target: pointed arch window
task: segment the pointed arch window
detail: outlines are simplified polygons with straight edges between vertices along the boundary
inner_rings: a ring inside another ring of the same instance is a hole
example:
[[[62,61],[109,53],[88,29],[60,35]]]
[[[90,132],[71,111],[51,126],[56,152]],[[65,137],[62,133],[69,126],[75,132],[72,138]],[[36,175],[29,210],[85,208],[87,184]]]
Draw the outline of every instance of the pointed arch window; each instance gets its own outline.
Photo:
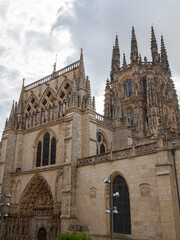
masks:
[[[129,96],[133,95],[132,94],[132,85],[131,81],[128,81],[128,84]]]
[[[47,134],[46,132],[44,136],[43,149],[43,160],[42,165],[44,166],[49,164],[49,145],[50,135],[47,131]]]
[[[134,113],[133,109],[128,110],[130,109],[128,109],[126,113],[126,117],[129,125],[131,126],[134,125]]]
[[[114,180],[113,183],[113,192],[119,192],[119,196],[118,198],[114,198],[114,206],[116,206],[118,211],[118,214],[114,214],[113,216],[114,224],[114,231],[115,233],[126,234],[131,234],[131,226],[130,207],[129,192],[128,187],[123,177],[122,177],[118,175]]]
[[[132,84],[131,80],[127,80],[124,84],[124,97],[127,96],[131,96],[132,94]]]
[[[134,114],[133,110],[130,110],[130,124],[131,126],[134,125]]]
[[[55,164],[56,154],[56,139],[53,137],[51,141],[51,164]]]
[[[146,79],[143,79],[143,92],[146,96],[147,90],[147,88]]]
[[[96,143],[97,141],[96,148],[97,155],[100,154],[102,154],[106,152],[107,150],[107,145],[104,137],[101,133],[97,133],[96,138]]]
[[[127,96],[127,84],[125,82],[124,87],[124,97]]]
[[[56,163],[56,138],[52,136],[51,136],[49,132],[46,132],[40,139],[37,146],[36,159],[36,167],[47,166],[47,165],[51,165]]]
[[[36,163],[36,167],[40,167],[41,163],[41,154],[42,146],[42,142],[40,141],[38,142],[37,151]]]

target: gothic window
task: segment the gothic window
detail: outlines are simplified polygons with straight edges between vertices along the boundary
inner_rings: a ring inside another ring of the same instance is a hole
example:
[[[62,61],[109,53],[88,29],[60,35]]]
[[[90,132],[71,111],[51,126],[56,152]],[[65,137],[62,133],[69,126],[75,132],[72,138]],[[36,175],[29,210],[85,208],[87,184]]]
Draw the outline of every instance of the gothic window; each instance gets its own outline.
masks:
[[[114,179],[113,184],[113,193],[118,192],[119,192],[119,196],[118,198],[114,198],[114,206],[116,206],[118,211],[118,214],[113,214],[114,226],[114,231],[115,233],[126,234],[131,234],[131,226],[130,207],[129,192],[128,187],[125,181],[121,176],[118,176]]]
[[[143,79],[143,92],[146,96],[147,90],[146,79]]]
[[[56,139],[53,137],[51,141],[51,164],[55,164],[56,152]]]
[[[133,110],[130,110],[130,125],[133,125],[134,123],[134,115]]]
[[[107,149],[107,145],[105,139],[101,133],[97,133],[96,139],[97,143],[96,146],[96,150],[97,154],[101,154],[105,153]]]
[[[39,167],[41,163],[41,155],[42,143],[40,140],[37,147],[37,154],[36,163],[36,167]]]
[[[56,138],[52,136],[51,136],[49,132],[46,132],[40,139],[37,146],[36,159],[36,167],[46,166],[50,164],[51,165],[56,163]]]
[[[134,113],[133,109],[129,109],[131,110],[127,110],[126,115],[127,120],[129,125],[131,126],[134,125]]]
[[[127,86],[125,82],[124,87],[124,97],[127,96]]]
[[[47,131],[47,134],[46,132],[44,136],[43,149],[43,158],[42,165],[44,166],[49,164],[49,145],[50,135]]]
[[[124,84],[124,97],[127,96],[131,96],[132,94],[132,82],[129,80],[127,80]]]
[[[132,94],[132,85],[131,81],[128,81],[128,83],[129,95],[130,97]]]
[[[105,147],[103,143],[100,145],[100,153],[105,153]]]

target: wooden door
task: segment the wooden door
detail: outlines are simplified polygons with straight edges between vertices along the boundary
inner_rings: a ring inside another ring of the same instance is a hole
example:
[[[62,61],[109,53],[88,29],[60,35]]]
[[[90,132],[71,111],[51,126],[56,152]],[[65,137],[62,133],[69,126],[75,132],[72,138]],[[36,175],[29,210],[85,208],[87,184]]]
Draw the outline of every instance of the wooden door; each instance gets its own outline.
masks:
[[[38,240],[46,240],[46,236],[47,234],[46,230],[43,228],[41,228],[38,233]]]

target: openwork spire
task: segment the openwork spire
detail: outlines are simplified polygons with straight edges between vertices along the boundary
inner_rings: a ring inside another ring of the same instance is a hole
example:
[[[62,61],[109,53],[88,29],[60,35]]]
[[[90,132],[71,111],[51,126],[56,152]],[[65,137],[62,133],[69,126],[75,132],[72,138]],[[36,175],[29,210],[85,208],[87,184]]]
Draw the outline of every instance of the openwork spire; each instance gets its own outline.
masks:
[[[153,25],[151,28],[151,51],[152,59],[153,63],[156,63],[160,61],[160,58],[158,52],[158,48],[155,35]]]
[[[137,63],[138,61],[138,50],[137,41],[136,39],[134,27],[132,27],[132,31],[131,44],[131,57],[130,57],[131,59],[131,63]]]
[[[112,57],[111,68],[111,82],[113,79],[113,74],[119,70],[120,68],[120,53],[119,48],[118,37],[116,34],[115,45],[113,47]]]
[[[166,49],[164,44],[164,40],[162,35],[161,37],[161,63],[164,69],[168,70],[170,72],[168,59]]]
[[[17,113],[19,114],[23,112],[23,95],[25,90],[24,86],[24,82],[25,80],[23,77],[22,87],[21,92],[18,103],[17,109]]]
[[[79,71],[79,86],[77,87],[82,88],[84,89],[85,87],[85,71],[84,66],[83,53],[83,49],[81,48],[80,60]]]

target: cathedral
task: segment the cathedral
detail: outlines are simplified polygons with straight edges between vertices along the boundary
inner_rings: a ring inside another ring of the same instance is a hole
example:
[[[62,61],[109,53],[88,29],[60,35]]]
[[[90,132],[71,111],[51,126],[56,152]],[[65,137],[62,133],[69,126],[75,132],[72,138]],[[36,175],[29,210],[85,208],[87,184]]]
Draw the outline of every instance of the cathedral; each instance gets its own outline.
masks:
[[[85,232],[91,236],[93,240],[111,240],[111,224],[114,230],[114,240],[180,240],[180,138],[180,113],[177,94],[173,82],[163,37],[161,37],[161,48],[159,52],[153,27],[151,27],[151,36],[150,47],[152,59],[148,62],[147,57],[142,58],[138,51],[138,47],[134,27],[132,27],[130,62],[128,64],[124,53],[120,62],[120,49],[117,35],[113,46],[110,77],[106,82],[104,98],[104,115],[96,114],[95,97],[92,97],[89,77],[85,75],[83,51],[81,51],[79,60],[57,71],[55,64],[52,74],[25,86],[23,82],[18,102],[13,102],[9,117],[6,121],[2,137],[0,152],[0,189],[2,194],[11,194],[10,198],[5,200],[10,202],[10,207],[1,207],[1,238],[5,240],[55,240],[59,234],[64,232],[77,233]],[[113,207],[117,211],[112,213],[113,217],[107,214],[110,204],[111,195],[113,195]],[[104,184],[104,178],[111,178],[113,192],[110,191],[110,184]],[[119,193],[119,197],[114,196],[115,191]]]

